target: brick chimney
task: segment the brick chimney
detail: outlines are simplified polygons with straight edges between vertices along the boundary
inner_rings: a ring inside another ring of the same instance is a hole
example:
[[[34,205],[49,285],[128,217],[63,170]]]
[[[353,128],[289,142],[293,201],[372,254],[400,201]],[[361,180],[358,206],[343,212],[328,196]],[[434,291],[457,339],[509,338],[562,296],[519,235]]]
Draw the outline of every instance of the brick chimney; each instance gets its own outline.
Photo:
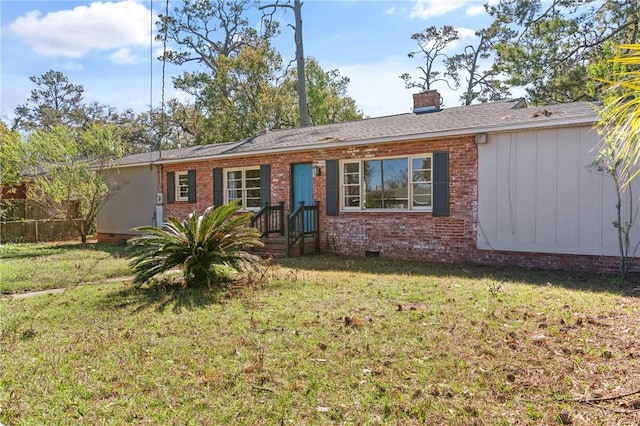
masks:
[[[419,93],[413,94],[413,109],[416,110],[421,108],[432,107],[436,109],[440,109],[440,93],[436,90],[429,90]]]

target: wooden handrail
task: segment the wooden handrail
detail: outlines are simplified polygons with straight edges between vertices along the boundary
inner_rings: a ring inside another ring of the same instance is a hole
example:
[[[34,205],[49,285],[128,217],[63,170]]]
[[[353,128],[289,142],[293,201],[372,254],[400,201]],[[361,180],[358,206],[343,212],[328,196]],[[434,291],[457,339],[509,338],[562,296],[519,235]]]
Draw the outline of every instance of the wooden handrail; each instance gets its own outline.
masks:
[[[287,256],[290,256],[291,248],[300,240],[300,254],[303,255],[305,250],[305,236],[315,236],[316,251],[319,251],[319,200],[312,205],[306,206],[302,200],[298,207],[287,216],[287,236]]]
[[[260,237],[267,237],[271,234],[279,234],[283,236],[285,231],[284,220],[284,202],[280,202],[279,204],[274,206],[267,202],[251,219],[251,226],[256,227],[261,233]]]

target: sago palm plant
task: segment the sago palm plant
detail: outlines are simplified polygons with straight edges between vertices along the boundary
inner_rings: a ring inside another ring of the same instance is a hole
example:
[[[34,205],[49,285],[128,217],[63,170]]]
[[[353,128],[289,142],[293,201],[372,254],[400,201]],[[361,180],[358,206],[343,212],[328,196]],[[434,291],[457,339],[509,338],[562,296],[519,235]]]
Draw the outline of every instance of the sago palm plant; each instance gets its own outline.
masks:
[[[154,277],[173,268],[179,267],[183,269],[185,284],[189,286],[205,284],[216,284],[220,279],[215,266],[223,265],[241,273],[258,265],[260,261],[259,257],[245,250],[249,248],[262,246],[257,229],[248,226],[251,217],[250,213],[237,214],[240,208],[239,203],[232,203],[214,208],[209,207],[200,217],[193,213],[185,220],[169,217],[162,228],[147,226],[134,228],[133,231],[145,233],[130,240],[129,259],[135,273],[134,283],[140,285]]]

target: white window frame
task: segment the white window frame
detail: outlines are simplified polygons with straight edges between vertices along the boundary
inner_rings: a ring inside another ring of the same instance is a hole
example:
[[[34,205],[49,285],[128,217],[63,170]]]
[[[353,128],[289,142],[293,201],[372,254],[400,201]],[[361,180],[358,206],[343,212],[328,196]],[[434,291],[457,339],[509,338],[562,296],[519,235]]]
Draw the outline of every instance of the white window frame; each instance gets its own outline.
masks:
[[[189,201],[189,179],[187,171],[181,171],[175,173],[175,201]],[[181,190],[183,187],[185,189],[184,193],[187,195],[181,196],[182,193]],[[184,178],[183,184],[181,186],[181,178]]]
[[[223,169],[223,182],[224,200],[225,204],[235,200],[230,199],[229,194],[230,190],[241,190],[241,204],[242,210],[251,211],[258,211],[261,207],[259,202],[257,207],[254,206],[250,207],[247,206],[247,189],[257,190],[259,194],[261,192],[260,179],[261,179],[260,172],[261,172],[260,167],[245,167],[241,168],[233,168]],[[241,172],[241,188],[228,188],[228,174],[232,172],[237,172]],[[246,175],[247,171],[258,171],[258,187],[247,188],[247,180]]]
[[[343,160],[339,161],[339,171],[340,187],[339,194],[341,211],[350,212],[360,211],[381,212],[408,212],[412,211],[431,212],[433,208],[433,155],[429,153],[406,156],[377,157]],[[364,204],[366,201],[366,183],[363,174],[366,161],[380,161],[392,159],[406,159],[407,163],[408,177],[407,187],[408,197],[408,208],[367,208]],[[430,173],[431,180],[429,181],[431,192],[431,206],[419,207],[414,206],[413,198],[414,186],[417,182],[413,180],[413,159],[424,159],[429,157],[431,165]],[[360,189],[359,194],[360,201],[359,206],[349,206],[345,203],[347,194],[346,187],[355,186],[355,184],[345,182],[345,164],[358,164],[359,168],[358,185]]]
[[[363,160],[346,160],[340,162],[340,190],[339,192],[341,209],[345,211],[358,211],[363,210],[362,205],[363,204],[364,188],[362,172],[363,168]],[[357,185],[348,183],[345,182],[345,167],[349,164],[358,164],[358,181]],[[349,206],[345,203],[347,195],[346,187],[359,187],[359,206]]]

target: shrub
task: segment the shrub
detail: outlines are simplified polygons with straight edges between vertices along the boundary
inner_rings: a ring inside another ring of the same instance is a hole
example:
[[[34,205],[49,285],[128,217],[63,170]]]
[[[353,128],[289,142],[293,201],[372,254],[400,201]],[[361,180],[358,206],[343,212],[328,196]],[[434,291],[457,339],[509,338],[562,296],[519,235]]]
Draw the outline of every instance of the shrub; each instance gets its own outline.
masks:
[[[256,267],[260,261],[259,257],[246,251],[249,248],[262,246],[257,229],[248,226],[251,217],[250,213],[237,214],[240,208],[239,203],[231,203],[214,208],[210,207],[199,217],[193,212],[188,219],[182,221],[174,217],[168,217],[162,228],[150,226],[134,228],[133,231],[145,233],[130,240],[129,257],[135,272],[134,283],[140,285],[154,277],[173,268],[179,267],[183,269],[185,284],[189,286],[206,284],[211,285],[220,283],[220,265],[238,272],[244,272]]]

